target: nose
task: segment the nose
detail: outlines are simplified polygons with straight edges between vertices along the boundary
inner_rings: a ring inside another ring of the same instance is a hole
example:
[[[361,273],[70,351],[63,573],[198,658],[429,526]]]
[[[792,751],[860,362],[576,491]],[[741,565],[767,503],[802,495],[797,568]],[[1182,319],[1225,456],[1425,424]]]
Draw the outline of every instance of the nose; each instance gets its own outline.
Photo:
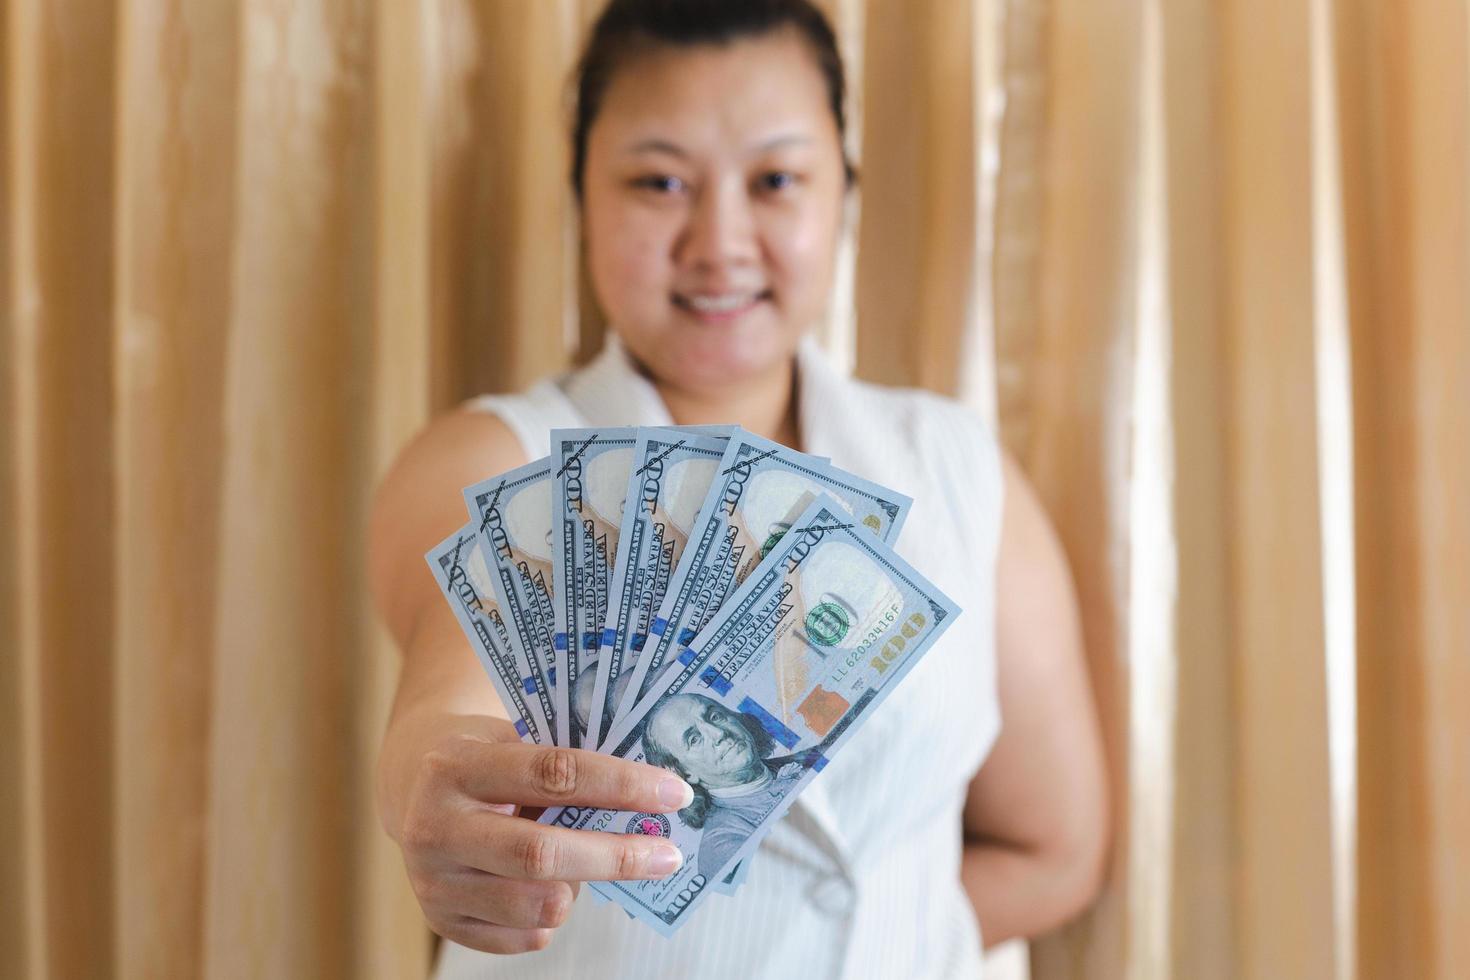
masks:
[[[696,196],[679,248],[678,261],[706,275],[718,276],[729,269],[753,263],[757,256],[755,224],[749,197],[741,181],[732,179],[709,183]]]

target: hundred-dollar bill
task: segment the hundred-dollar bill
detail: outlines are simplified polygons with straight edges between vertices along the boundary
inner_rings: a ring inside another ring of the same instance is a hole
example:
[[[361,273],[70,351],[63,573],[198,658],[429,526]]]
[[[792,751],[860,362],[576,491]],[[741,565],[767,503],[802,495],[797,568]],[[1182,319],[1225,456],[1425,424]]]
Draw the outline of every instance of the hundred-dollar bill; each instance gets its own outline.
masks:
[[[689,425],[664,427],[670,430],[724,439],[732,438],[739,430],[739,426],[731,424],[723,425]]]
[[[425,557],[435,578],[478,659],[488,675],[521,739],[541,744],[551,744],[551,733],[538,701],[526,697],[526,687],[535,675],[513,639],[493,595],[493,585],[474,522],[470,522],[430,550]]]
[[[613,720],[641,714],[662,671],[714,616],[724,602],[779,540],[792,521],[819,493],[828,493],[850,512],[860,526],[887,542],[895,539],[911,507],[911,498],[769,440],[741,431],[729,442],[704,505],[696,517],[687,547],[655,618]]]
[[[553,469],[549,456],[465,488],[464,497],[479,536],[491,577],[495,599],[511,628],[510,635],[533,670],[525,685],[525,692],[537,700],[554,736],[558,719],[554,704],[556,675],[553,636],[556,627],[552,586],[552,509]]]
[[[541,821],[569,828],[663,836],[680,848],[686,862],[665,880],[598,882],[591,886],[664,935],[672,934],[738,860],[748,859],[759,839],[957,617],[959,608],[831,497],[822,495],[795,519],[787,532],[684,653],[694,671],[668,675],[673,683],[658,692],[650,709],[603,747],[616,756],[666,767],[696,787],[691,806],[670,815],[569,806],[548,810]]]
[[[553,594],[556,598],[554,644],[556,667],[556,744],[582,748],[591,717],[600,719],[600,702],[594,697],[614,559],[619,551],[619,531],[623,516],[638,429],[630,427],[552,429],[551,456],[555,472],[553,547]],[[595,747],[597,722],[587,747]]]
[[[731,895],[735,894],[744,883],[748,876],[750,866],[755,857],[753,847],[747,849],[745,856],[734,865],[724,877],[711,882],[709,886],[712,890],[720,894]],[[606,899],[599,892],[599,897]]]
[[[624,667],[643,647],[653,617],[662,602],[669,580],[683,553],[691,526],[704,502],[729,438],[697,434],[686,429],[640,428],[622,495],[628,501],[614,563],[609,606],[601,639],[587,745],[595,748],[611,720],[611,711],[621,697],[628,678]]]
[[[748,848],[746,856],[737,863],[726,877],[712,885],[715,890],[728,894],[732,894],[742,886],[748,877],[750,868],[754,860],[754,848]],[[757,847],[764,835],[756,839]]]

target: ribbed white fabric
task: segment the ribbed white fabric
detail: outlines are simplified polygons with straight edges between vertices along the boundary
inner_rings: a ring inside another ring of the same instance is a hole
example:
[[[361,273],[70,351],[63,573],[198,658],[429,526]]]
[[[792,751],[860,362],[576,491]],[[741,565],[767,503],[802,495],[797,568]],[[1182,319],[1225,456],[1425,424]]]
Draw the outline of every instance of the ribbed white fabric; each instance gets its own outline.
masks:
[[[810,340],[800,350],[798,398],[803,450],[831,457],[834,464],[915,498],[896,549],[962,607],[962,616],[816,778],[756,851],[748,880],[735,896],[712,896],[671,940],[628,918],[615,904],[595,904],[586,891],[547,951],[519,956],[492,956],[446,942],[437,969],[438,980],[572,978],[869,978],[978,977],[982,970],[978,927],[959,881],[962,806],[969,781],[989,751],[1000,725],[994,666],[995,560],[1000,527],[1002,482],[997,442],[978,417],[954,402],[924,392],[877,387],[844,377]],[[517,395],[477,398],[469,407],[498,413],[517,434],[530,459],[547,454],[549,428],[575,425],[672,424],[665,405],[613,337],[608,346],[588,367]]]

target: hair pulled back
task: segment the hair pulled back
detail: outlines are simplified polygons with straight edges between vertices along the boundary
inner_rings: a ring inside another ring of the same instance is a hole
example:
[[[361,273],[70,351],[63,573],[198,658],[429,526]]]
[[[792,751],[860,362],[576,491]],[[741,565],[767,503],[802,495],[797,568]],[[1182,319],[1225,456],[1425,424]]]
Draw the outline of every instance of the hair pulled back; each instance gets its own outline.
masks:
[[[845,75],[834,32],[824,14],[808,0],[611,0],[595,23],[577,67],[571,182],[578,201],[582,196],[589,131],[600,110],[608,86],[619,69],[641,55],[665,47],[684,48],[702,45],[724,46],[738,40],[763,37],[782,30],[794,30],[807,44],[825,81],[840,144],[846,145]],[[847,184],[855,182],[856,175],[842,150]]]

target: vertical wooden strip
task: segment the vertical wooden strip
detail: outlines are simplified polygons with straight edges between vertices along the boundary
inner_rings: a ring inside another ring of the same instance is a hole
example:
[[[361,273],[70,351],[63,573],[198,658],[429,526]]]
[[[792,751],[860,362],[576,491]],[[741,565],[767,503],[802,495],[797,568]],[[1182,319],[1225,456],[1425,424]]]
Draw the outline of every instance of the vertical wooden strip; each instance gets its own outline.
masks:
[[[1352,980],[1356,975],[1356,786],[1357,756],[1356,663],[1351,391],[1342,184],[1333,22],[1329,0],[1309,0],[1310,125],[1311,129],[1313,291],[1319,473],[1319,496],[1322,544],[1324,645],[1326,662],[1325,692],[1327,717],[1334,966],[1337,980]]]
[[[556,287],[559,296],[561,336],[554,352],[554,367],[563,368],[586,349],[584,332],[593,319],[583,314],[585,274],[581,245],[580,215],[569,181],[571,158],[570,128],[574,63],[579,55],[584,34],[585,4],[580,0],[558,0],[552,9],[554,15],[547,29],[547,50],[552,56],[556,72],[546,85],[538,89],[533,113],[543,113],[558,141],[553,148],[556,167],[546,177],[542,195],[554,195],[554,210],[561,232],[556,267]]]
[[[0,877],[0,973],[9,976],[43,975],[47,967],[43,937],[44,871],[41,856],[39,708],[36,557],[39,551],[39,530],[32,519],[36,504],[33,483],[38,456],[35,415],[35,348],[38,330],[35,315],[35,167],[29,151],[34,139],[37,73],[36,42],[38,3],[17,0],[0,9],[0,648],[14,653],[0,658],[0,779],[14,791],[0,795]]]
[[[1041,239],[1044,187],[1041,178],[1047,121],[1049,4],[1044,0],[1022,0],[1008,4],[1004,19],[1002,83],[1005,109],[1000,125],[993,259],[996,412],[1003,440],[1013,450],[1031,443],[1031,408],[1034,404],[1035,350],[1041,293]]]
[[[1177,633],[1177,704],[1174,827],[1176,857],[1169,905],[1172,924],[1170,974],[1200,980],[1235,980],[1238,972],[1234,881],[1236,832],[1233,669],[1234,631],[1228,559],[1232,537],[1228,506],[1225,388],[1221,370],[1225,351],[1221,246],[1222,134],[1217,80],[1219,21],[1214,0],[1172,0],[1161,5],[1164,40],[1164,86],[1167,165],[1173,443],[1175,533],[1178,558]]]
[[[914,384],[918,373],[918,285],[922,278],[922,196],[913,186],[925,167],[923,114],[914,110],[911,99],[918,85],[920,25],[929,5],[875,0],[867,10],[864,70],[861,80],[864,107],[861,220],[858,230],[855,295],[857,327],[855,364],[858,375],[885,384]]]
[[[479,392],[513,390],[523,378],[517,362],[519,339],[529,326],[520,322],[516,299],[517,198],[524,157],[520,142],[520,93],[525,85],[526,26],[511,16],[505,3],[450,2],[443,5],[439,44],[448,51],[445,61],[457,67],[446,102],[457,147],[436,154],[436,163],[445,169],[441,188],[436,188],[441,251],[433,258],[452,347],[448,350],[455,385],[448,398],[454,402]]]
[[[976,3],[940,4],[924,22],[919,62],[923,67],[921,89],[927,137],[925,169],[921,172],[924,229],[918,317],[912,328],[920,347],[916,381],[921,387],[951,395],[958,394],[962,355],[970,338],[979,328],[975,266],[978,244],[976,129],[974,35],[980,27]]]
[[[1132,969],[1136,976],[1165,977],[1171,975],[1172,891],[1175,859],[1177,648],[1176,517],[1172,492],[1176,477],[1173,452],[1170,297],[1172,293],[1169,262],[1164,36],[1161,3],[1147,2],[1141,11],[1138,84],[1137,257],[1133,278],[1136,314],[1131,413],[1128,616],[1128,750],[1132,785],[1127,836],[1139,845],[1129,848],[1127,941]]]
[[[864,194],[858,245],[856,299],[858,313],[857,370],[864,377],[890,384],[916,384],[951,393],[957,388],[958,355],[972,310],[975,237],[974,130],[972,36],[974,23],[971,5],[954,6],[936,2],[902,3],[880,0],[868,8],[862,84],[864,106],[862,176]]]
[[[1427,823],[1420,841],[1422,866],[1427,866],[1433,941],[1428,960],[1432,977],[1445,980],[1463,971],[1470,955],[1470,813],[1470,581],[1470,454],[1465,451],[1470,425],[1470,12],[1464,4],[1441,1],[1416,7],[1412,21],[1412,55],[1406,59],[1414,74],[1413,124],[1414,128],[1415,313],[1416,351],[1415,406],[1422,423],[1416,445],[1422,476],[1416,487],[1416,503],[1423,516],[1418,579],[1425,584],[1418,611],[1423,618],[1424,712],[1416,718],[1425,755]]]
[[[1343,125],[1351,296],[1357,489],[1360,771],[1359,776],[1359,956],[1362,976],[1397,975],[1442,978],[1459,975],[1470,950],[1464,923],[1470,913],[1470,794],[1464,777],[1470,766],[1470,534],[1465,513],[1470,477],[1463,448],[1470,412],[1470,224],[1466,190],[1470,161],[1470,31],[1463,3],[1428,3],[1390,12],[1373,3],[1338,3],[1341,103],[1358,108]]]
[[[505,153],[513,147],[523,155],[512,200],[499,202],[513,211],[514,304],[508,318],[479,325],[498,322],[510,328],[514,337],[515,387],[525,386],[567,366],[579,340],[577,305],[579,264],[567,232],[571,218],[571,197],[568,186],[570,159],[564,98],[567,75],[575,56],[574,0],[544,0],[531,4],[500,5],[506,8],[495,29],[503,36],[513,37],[516,28],[525,26],[520,75],[505,75],[503,62],[486,63],[487,81],[519,96],[515,129],[487,130],[481,136],[495,153]]]
[[[349,894],[357,822],[377,819],[354,808],[362,760],[353,738],[352,678],[361,668],[369,633],[362,618],[365,512],[372,474],[371,402],[361,381],[372,371],[371,6],[367,0],[253,0],[243,5],[233,283],[224,391],[225,448],[213,671],[205,976],[332,976],[349,972],[363,928]]]
[[[426,110],[425,15],[421,7],[392,0],[376,0],[374,11],[374,266],[374,319],[372,383],[372,485],[376,483],[403,445],[426,422],[431,408],[432,344],[429,311],[429,200],[431,144]],[[354,918],[360,925],[353,963],[356,976],[422,977],[428,972],[431,939],[404,871],[401,853],[374,818],[356,823]],[[402,660],[363,592],[358,615],[373,625],[364,663],[352,676],[356,714],[357,780],[352,804],[357,814],[376,815],[375,764]]]
[[[78,2],[7,4],[7,184],[13,191],[4,221],[8,255],[7,326],[13,405],[12,512],[16,520],[13,575],[19,584],[14,663],[18,664],[20,837],[24,937],[19,954],[35,975],[107,977],[113,973],[112,767],[107,748],[112,726],[113,542],[111,341],[104,328],[112,316],[114,22],[112,9]]]
[[[1422,424],[1416,444],[1421,475],[1415,501],[1423,516],[1419,580],[1425,583],[1418,610],[1424,621],[1424,713],[1416,718],[1425,752],[1427,827],[1419,840],[1428,874],[1433,944],[1428,959],[1433,977],[1445,980],[1463,971],[1470,958],[1470,779],[1470,535],[1470,453],[1465,452],[1470,425],[1470,12],[1464,4],[1441,1],[1416,8],[1412,22],[1413,54],[1407,60],[1414,73],[1415,191],[1415,255],[1416,409]]]
[[[577,336],[574,358],[577,364],[585,364],[602,348],[608,328],[602,311],[599,305],[585,258],[585,251],[582,247],[580,213],[576,221],[577,277],[576,307],[578,315]]]
[[[1314,324],[1309,27],[1307,5],[1240,0],[1227,6],[1222,21],[1225,150],[1224,239],[1231,525],[1235,533],[1231,569],[1236,621],[1237,791],[1240,842],[1240,975],[1247,977],[1331,977],[1335,975],[1328,735]]]
[[[1344,190],[1352,336],[1355,445],[1358,603],[1357,610],[1360,751],[1358,775],[1358,962],[1362,977],[1387,975],[1399,970],[1426,977],[1431,915],[1407,840],[1421,825],[1412,812],[1422,795],[1422,763],[1402,722],[1422,710],[1414,699],[1420,626],[1412,612],[1418,588],[1413,543],[1422,532],[1408,489],[1414,481],[1414,415],[1411,401],[1414,334],[1396,321],[1408,312],[1407,277],[1412,261],[1404,212],[1406,187],[1404,70],[1395,41],[1399,22],[1374,4],[1352,0],[1336,4],[1339,103],[1353,109],[1342,118]]]
[[[374,122],[375,268],[374,419],[376,427],[374,454],[375,477],[382,474],[407,439],[426,421],[431,405],[428,355],[431,329],[429,303],[430,168],[432,163],[431,120],[425,110],[428,82],[426,13],[423,9],[389,0],[376,0],[374,28]]]
[[[956,395],[982,413],[993,429],[998,425],[996,323],[997,198],[1001,159],[1000,137],[1005,107],[1003,60],[1006,16],[1003,0],[975,0],[969,50],[971,62],[971,175],[974,210],[972,229],[974,244],[970,275],[971,284],[956,376]]]
[[[1402,394],[1415,421],[1413,498],[1420,533],[1412,578],[1422,586],[1413,613],[1420,623],[1417,709],[1393,721],[1412,732],[1413,750],[1419,756],[1423,801],[1409,805],[1422,816],[1422,825],[1400,824],[1394,832],[1404,840],[1407,873],[1429,913],[1426,975],[1444,979],[1463,971],[1470,947],[1470,799],[1470,601],[1470,463],[1464,450],[1470,425],[1470,205],[1466,193],[1470,153],[1470,14],[1461,3],[1437,2],[1416,7],[1406,24],[1405,46],[1388,55],[1407,76],[1407,167],[1399,176],[1410,227],[1406,247],[1411,257],[1407,319],[1412,325],[1412,387]],[[1403,325],[1385,321],[1379,328],[1388,332]]]
[[[579,363],[585,363],[601,349],[607,328],[603,313],[597,301],[585,259],[581,231],[581,216],[574,194],[568,204],[571,216],[572,234],[571,247],[575,249],[575,257],[577,296],[578,333],[575,356]],[[575,56],[579,56],[590,34],[595,21],[606,5],[605,0],[577,0],[574,7],[575,29]],[[568,105],[565,130],[570,153],[571,127],[576,95],[576,81],[573,75],[573,66],[569,64],[567,88]],[[569,172],[566,183],[570,193]]]
[[[202,967],[204,857],[211,669],[221,451],[221,391],[230,300],[229,265],[234,209],[234,102],[238,21],[226,7],[171,0],[161,5],[133,2],[121,4],[121,76],[119,146],[115,420],[117,425],[117,705],[114,751],[117,780],[116,935],[119,977],[196,976]]]
[[[1385,558],[1392,522],[1384,485],[1373,479],[1370,470],[1387,462],[1377,434],[1384,421],[1368,394],[1382,391],[1383,373],[1395,362],[1368,355],[1377,345],[1373,324],[1381,315],[1372,249],[1380,232],[1384,157],[1382,120],[1372,111],[1368,93],[1382,83],[1381,63],[1369,43],[1368,5],[1350,0],[1335,4],[1334,18],[1342,148],[1345,232],[1352,339],[1357,573],[1359,591],[1378,584],[1373,561]],[[1383,762],[1389,754],[1375,736],[1386,687],[1382,671],[1374,668],[1390,622],[1386,614],[1400,606],[1381,595],[1356,604],[1359,687],[1357,701],[1360,748],[1358,763],[1357,911],[1361,927],[1356,939],[1355,959],[1362,976],[1373,976],[1384,967],[1382,939],[1392,935],[1403,919],[1397,908],[1412,916],[1411,897],[1376,893],[1390,884],[1374,857],[1387,852],[1388,827],[1381,822],[1384,810],[1368,792],[1382,787]],[[1383,584],[1395,592],[1411,586],[1401,576],[1393,576]],[[1399,453],[1403,447],[1397,440],[1390,451]]]
[[[573,53],[568,31],[570,11],[560,3],[454,3],[440,4],[430,44],[440,48],[445,67],[435,103],[449,130],[435,157],[435,250],[433,258],[436,315],[449,321],[454,400],[485,391],[517,389],[567,364],[581,326],[568,323],[568,297],[577,293],[576,268],[563,230],[569,217],[568,158],[562,96]]]
[[[473,193],[478,165],[473,153],[473,122],[477,88],[475,78],[480,36],[473,19],[478,6],[461,0],[447,0],[424,6],[426,110],[430,137],[429,266],[429,310],[432,351],[430,394],[435,409],[453,403],[481,385],[464,335],[466,322],[473,319],[468,309],[473,280],[465,267],[473,253]]]
[[[843,228],[837,254],[827,316],[818,336],[828,354],[845,370],[855,367],[857,342],[856,287],[859,231],[862,219],[862,150],[865,112],[864,83],[866,65],[864,55],[868,0],[822,0],[819,4],[833,28],[845,69],[846,99],[845,113],[846,127],[845,152],[860,176],[857,184],[849,190],[843,213]]]
[[[1127,616],[1133,534],[1129,521],[1133,459],[1129,409],[1135,398],[1138,235],[1136,201],[1140,145],[1139,97],[1142,14],[1137,4],[1057,0],[1047,9],[1045,159],[1037,172],[1042,184],[1038,317],[1034,337],[1014,346],[1029,350],[1026,414],[1029,440],[1021,455],[1062,537],[1079,589],[1086,646],[1106,737],[1118,832],[1110,879],[1093,911],[1077,922],[1033,946],[1033,971],[1037,978],[1151,976],[1144,952],[1129,947],[1133,917],[1153,914],[1130,889],[1133,862],[1149,860],[1145,842],[1130,839],[1121,829],[1131,826],[1134,807],[1156,805],[1157,775],[1130,757],[1130,627]]]

